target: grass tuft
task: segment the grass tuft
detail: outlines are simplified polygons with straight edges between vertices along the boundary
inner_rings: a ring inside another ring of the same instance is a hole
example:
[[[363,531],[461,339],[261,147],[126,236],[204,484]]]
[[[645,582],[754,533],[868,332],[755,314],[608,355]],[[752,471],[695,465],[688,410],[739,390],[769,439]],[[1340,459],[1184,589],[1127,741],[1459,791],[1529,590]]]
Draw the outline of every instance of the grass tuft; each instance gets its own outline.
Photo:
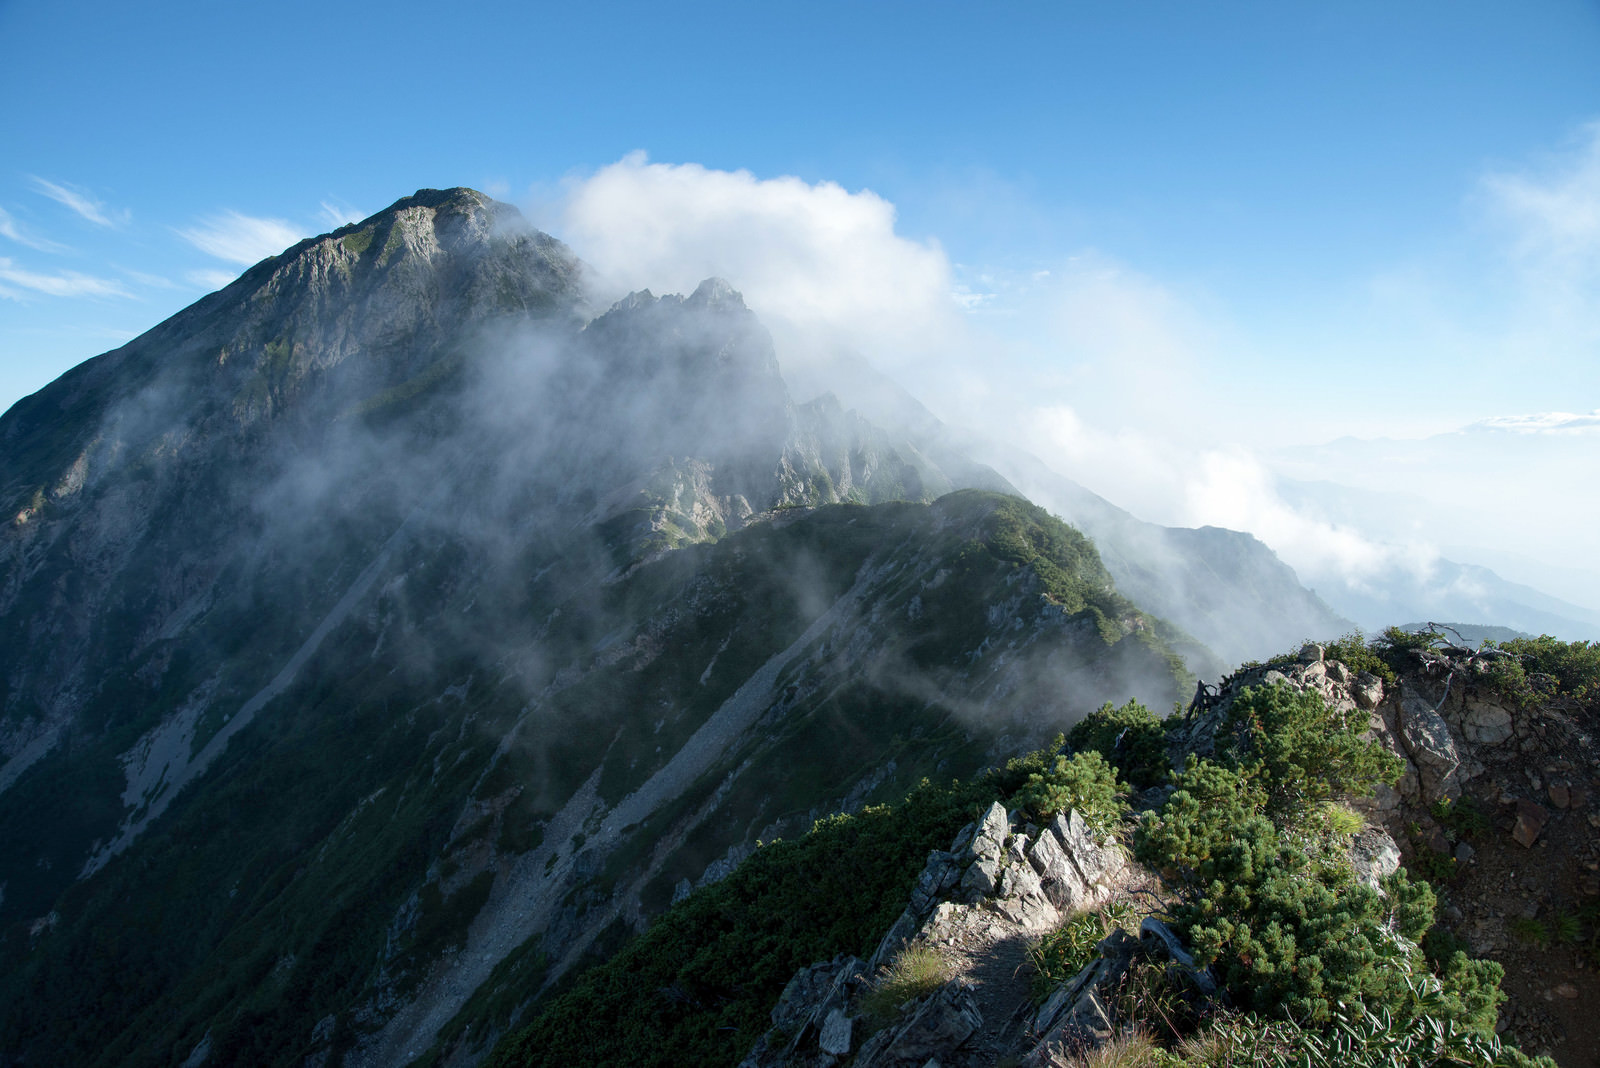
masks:
[[[905,948],[890,965],[887,972],[860,1000],[860,1009],[877,1023],[886,1024],[894,1019],[901,1005],[935,991],[951,978],[951,967],[944,955],[934,948],[921,944],[913,944]]]

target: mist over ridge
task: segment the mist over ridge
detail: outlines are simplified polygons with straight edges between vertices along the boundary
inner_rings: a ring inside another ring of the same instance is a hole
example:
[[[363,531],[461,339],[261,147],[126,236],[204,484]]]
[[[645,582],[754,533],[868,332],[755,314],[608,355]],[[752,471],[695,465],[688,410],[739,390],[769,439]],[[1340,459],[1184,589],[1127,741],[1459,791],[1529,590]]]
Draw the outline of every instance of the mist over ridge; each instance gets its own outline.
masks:
[[[120,348],[86,362],[0,416],[0,943],[4,1048],[69,1051],[78,1064],[159,1064],[198,1058],[387,1065],[431,1054],[474,1064],[515,1014],[688,891],[722,876],[760,841],[801,832],[819,816],[901,796],[923,777],[965,777],[1053,736],[1102,703],[1138,700],[1163,713],[1230,667],[1351,626],[1249,533],[1148,524],[1008,442],[946,422],[835,336],[769,327],[730,279],[703,276],[682,292],[606,294],[574,251],[483,193],[422,189],[374,215],[296,244]],[[105,930],[134,932],[109,950],[89,952]]]
[[[1192,637],[1121,596],[1089,539],[1017,497],[1004,479],[943,441],[876,425],[828,393],[797,403],[780,375],[772,338],[729,283],[709,278],[685,296],[639,292],[596,308],[573,253],[480,193],[424,190],[369,218],[299,243],[126,345],[87,362],[0,416],[6,522],[0,549],[0,943],[8,977],[0,1028],[6,1049],[67,1051],[79,1063],[163,1063],[170,1054],[256,1060],[308,1045],[348,1064],[387,1064],[463,1038],[451,1020],[486,1022],[477,994],[525,1002],[669,903],[682,885],[713,879],[761,839],[799,831],[821,814],[900,794],[926,775],[965,775],[1048,736],[1103,702],[1138,698],[1165,709],[1189,690],[1183,659],[1210,656]],[[84,969],[81,954],[106,929],[134,932]],[[148,1012],[169,1021],[154,1030],[130,1024]],[[462,1055],[482,1056],[482,1027]]]

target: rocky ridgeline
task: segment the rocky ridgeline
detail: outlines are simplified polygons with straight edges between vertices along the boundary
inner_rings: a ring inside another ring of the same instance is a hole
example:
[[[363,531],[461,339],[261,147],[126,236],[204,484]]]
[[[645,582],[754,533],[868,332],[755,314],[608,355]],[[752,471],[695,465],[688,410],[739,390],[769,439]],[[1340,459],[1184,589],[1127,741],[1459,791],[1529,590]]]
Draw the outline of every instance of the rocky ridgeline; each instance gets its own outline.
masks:
[[[860,1068],[974,1068],[1009,1058],[1023,1065],[1046,1065],[1058,1051],[1098,1046],[1114,1033],[1113,1000],[1137,953],[1172,959],[1200,990],[1215,992],[1209,976],[1198,970],[1170,930],[1153,917],[1146,917],[1139,939],[1117,929],[1101,943],[1098,957],[1036,1007],[1030,996],[1028,948],[1071,915],[1123,898],[1148,893],[1153,877],[1128,858],[1113,836],[1096,837],[1076,812],[1059,813],[1045,828],[1024,824],[995,802],[979,821],[961,830],[949,850],[933,852],[912,891],[909,904],[867,962],[847,955],[803,969],[789,982],[772,1014],[773,1025],[742,1063],[741,1068],[856,1066]],[[877,1030],[862,1001],[895,961],[918,951],[931,954],[944,978],[932,990],[906,1000]]]
[[[771,1012],[772,1025],[739,1068],[973,1068],[1004,1063],[1041,1067],[1104,1044],[1119,1028],[1115,1002],[1136,959],[1160,959],[1197,1004],[1219,995],[1214,978],[1187,954],[1179,939],[1154,914],[1162,905],[1157,877],[1130,859],[1112,836],[1095,837],[1075,811],[1058,815],[1041,829],[996,803],[945,850],[932,852],[903,912],[868,961],[845,955],[798,971]],[[1581,713],[1548,704],[1528,707],[1504,697],[1488,682],[1494,651],[1423,650],[1394,685],[1328,657],[1324,646],[1306,645],[1295,662],[1253,667],[1226,679],[1211,707],[1170,730],[1170,757],[1177,766],[1190,754],[1211,755],[1226,736],[1228,707],[1246,687],[1279,684],[1317,691],[1335,710],[1366,719],[1373,737],[1404,761],[1398,784],[1354,805],[1368,821],[1349,845],[1356,876],[1374,884],[1402,863],[1435,879],[1442,923],[1479,955],[1497,959],[1507,970],[1499,1031],[1529,1049],[1562,1055],[1593,1047],[1594,1023],[1579,1018],[1578,1006],[1600,1004],[1600,983],[1578,955],[1515,941],[1508,927],[1599,892],[1594,771],[1600,765]],[[1029,949],[1071,915],[1125,901],[1142,915],[1139,938],[1113,928],[1089,964],[1038,1004],[1031,995]],[[874,987],[887,983],[896,960],[920,950],[936,963],[937,982],[895,1009],[892,1020],[874,1019],[866,1004]],[[1470,830],[1452,811],[1477,805],[1484,824]],[[1166,786],[1137,797],[1142,808],[1157,807],[1171,791]]]

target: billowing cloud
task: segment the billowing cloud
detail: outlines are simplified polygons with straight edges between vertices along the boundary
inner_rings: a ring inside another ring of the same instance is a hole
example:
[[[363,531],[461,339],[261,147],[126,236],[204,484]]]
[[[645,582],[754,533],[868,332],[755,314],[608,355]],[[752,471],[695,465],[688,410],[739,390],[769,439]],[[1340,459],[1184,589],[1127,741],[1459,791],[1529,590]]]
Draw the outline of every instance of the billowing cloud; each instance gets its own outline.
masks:
[[[8,258],[0,257],[0,279],[36,292],[52,296],[75,297],[132,297],[131,293],[119,282],[68,271],[51,274],[42,274],[17,266]],[[17,299],[13,292],[12,299]]]
[[[814,339],[858,348],[888,367],[941,347],[962,318],[949,262],[939,245],[897,235],[895,206],[871,191],[851,192],[832,182],[809,183],[795,177],[759,179],[747,171],[719,171],[692,164],[653,164],[637,152],[569,186],[559,228],[614,294],[645,288],[658,292],[690,292],[700,280],[713,275],[727,278],[775,330],[801,329]],[[798,356],[793,347],[779,358]]]
[[[245,266],[251,266],[263,259],[280,253],[307,235],[285,220],[254,217],[230,210],[201,219],[197,225],[177,231],[180,235],[200,250],[223,260]]]
[[[1320,581],[1332,578],[1359,588],[1397,567],[1421,575],[1439,555],[1424,541],[1398,544],[1372,537],[1368,532],[1328,519],[1283,497],[1275,471],[1253,451],[1239,444],[1216,444],[1200,448],[1183,448],[1153,427],[1128,425],[1109,430],[1090,425],[1071,407],[1059,403],[1026,410],[1018,426],[1026,445],[1048,464],[1143,518],[1174,526],[1215,526],[1250,532],[1271,547],[1305,579]]]
[[[86,220],[101,226],[110,227],[124,225],[129,217],[127,212],[109,212],[105,204],[80,187],[59,184],[34,176],[30,180],[38,192],[65,206]]]
[[[68,251],[67,247],[56,242],[39,237],[23,229],[6,210],[0,207],[0,235],[20,244],[38,251],[54,253]]]

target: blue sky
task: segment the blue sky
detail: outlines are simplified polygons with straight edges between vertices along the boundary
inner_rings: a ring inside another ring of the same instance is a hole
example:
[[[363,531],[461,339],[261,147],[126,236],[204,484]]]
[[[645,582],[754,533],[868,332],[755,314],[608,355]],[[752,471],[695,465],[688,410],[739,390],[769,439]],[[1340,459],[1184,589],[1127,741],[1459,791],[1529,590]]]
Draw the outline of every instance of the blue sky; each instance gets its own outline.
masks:
[[[781,267],[821,256],[777,217],[856,226],[824,255],[871,266],[851,286],[806,304],[950,417],[1026,428],[1019,438],[1095,488],[1163,522],[1262,521],[1257,511],[1218,512],[1202,471],[1157,459],[1174,449],[1271,467],[1272,450],[1350,437],[1427,437],[1491,418],[1600,410],[1600,4],[1590,3],[1003,3],[475,4],[0,3],[0,407],[162,320],[240,270],[259,251],[374,211],[421,186],[472,185],[516,202],[618,285],[675,286],[690,267],[720,270],[776,321],[802,315],[780,290]],[[656,235],[684,267],[642,255],[634,232],[670,213],[676,225]],[[1582,433],[1552,483],[1574,478],[1600,438]],[[1554,519],[1573,546],[1588,512]],[[715,210],[731,201],[746,223],[718,228]],[[766,248],[741,247],[737,231],[762,233]]]

